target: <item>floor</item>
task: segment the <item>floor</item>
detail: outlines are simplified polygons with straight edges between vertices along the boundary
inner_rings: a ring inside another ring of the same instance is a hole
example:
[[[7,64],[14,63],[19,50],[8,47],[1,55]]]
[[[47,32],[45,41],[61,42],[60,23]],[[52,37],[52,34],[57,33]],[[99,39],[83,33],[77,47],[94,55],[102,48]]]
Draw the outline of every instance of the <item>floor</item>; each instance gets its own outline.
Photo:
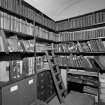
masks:
[[[50,105],[94,105],[94,97],[93,97],[89,95],[77,92],[71,91],[67,97],[66,97],[64,101],[66,102],[61,104],[60,104],[57,97],[53,97],[55,98],[53,99],[47,104]]]

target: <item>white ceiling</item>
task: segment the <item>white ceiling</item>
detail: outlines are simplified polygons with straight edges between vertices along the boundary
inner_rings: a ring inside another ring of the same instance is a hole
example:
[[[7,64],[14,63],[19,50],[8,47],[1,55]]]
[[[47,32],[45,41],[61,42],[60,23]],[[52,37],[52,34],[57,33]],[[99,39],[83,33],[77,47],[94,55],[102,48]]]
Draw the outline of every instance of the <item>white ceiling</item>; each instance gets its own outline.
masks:
[[[80,15],[94,11],[102,9],[105,9],[105,0],[24,0],[33,6],[34,7],[41,11],[48,16],[56,21],[59,20],[61,20],[67,18],[76,16]]]

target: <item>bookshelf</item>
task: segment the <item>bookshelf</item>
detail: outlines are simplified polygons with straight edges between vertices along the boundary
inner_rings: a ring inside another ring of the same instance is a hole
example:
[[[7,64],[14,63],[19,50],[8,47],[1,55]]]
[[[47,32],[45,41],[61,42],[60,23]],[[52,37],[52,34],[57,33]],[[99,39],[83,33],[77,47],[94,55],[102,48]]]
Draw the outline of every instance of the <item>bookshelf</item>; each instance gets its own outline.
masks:
[[[103,65],[101,65],[100,61],[99,61],[95,58],[99,56],[101,57],[105,56],[105,43],[104,45],[105,39],[105,16],[105,9],[101,10],[95,11],[94,12],[71,18],[66,19],[62,20],[56,22],[56,28],[58,32],[57,35],[58,40],[57,41],[54,46],[55,53],[57,57],[59,67],[62,69],[67,69],[67,80],[71,82],[75,82],[81,84],[83,87],[83,91],[86,93],[95,95],[95,97],[98,97],[98,100],[96,100],[97,104],[99,101],[99,103],[104,100],[104,94],[102,94],[102,90],[103,91],[100,85],[100,83],[103,84],[104,82],[104,77],[103,79],[103,83],[102,81],[100,82],[100,78],[104,75],[104,69]],[[86,75],[87,79],[91,77],[90,81],[91,80],[95,78],[98,78],[96,79],[97,83],[97,87],[95,84],[92,86],[90,85],[86,86],[86,84],[83,79]],[[93,86],[96,86],[96,88],[93,88]],[[100,97],[101,95],[101,99]],[[69,75],[71,76],[68,76]],[[100,75],[102,76],[99,76]]]
[[[105,9],[100,10],[96,11],[86,14],[75,17],[70,18],[62,20],[56,22],[56,27],[58,32],[71,31],[83,30],[99,27],[101,27],[105,25],[104,22],[105,24]]]
[[[33,23],[34,19],[34,17],[36,17],[35,21],[36,25],[37,25],[46,29],[50,31],[56,32],[55,29],[56,31],[55,26],[55,21],[50,18],[35,8],[33,7],[23,0],[15,0],[17,1],[12,0],[10,4],[9,2],[11,1],[3,0],[5,1],[1,0],[0,1],[0,9],[1,11],[9,13],[9,14],[17,17],[28,21],[32,23]]]
[[[46,87],[47,80],[52,80],[51,76],[49,76],[51,71],[47,71],[46,65],[47,66],[49,65],[45,63],[45,67],[43,71],[37,68],[36,62],[38,62],[38,66],[40,69],[40,59],[42,59],[45,54],[42,53],[44,52],[37,53],[35,52],[40,50],[43,51],[44,47],[48,48],[47,47],[48,44],[55,43],[56,39],[56,36],[55,21],[50,18],[42,13],[38,10],[34,8],[23,0],[0,0],[0,65],[3,69],[0,72],[0,88],[1,86],[0,93],[1,91],[0,100],[0,105],[9,105],[7,104],[14,105],[29,105],[33,103],[37,98],[42,99],[42,100],[47,102],[51,100],[55,95],[54,87],[53,86],[53,82],[51,82]],[[43,89],[37,93],[36,90],[41,86],[43,86],[47,89],[43,92],[46,92],[46,99],[43,95],[42,97]],[[41,75],[42,74],[47,74],[46,78],[42,78],[38,75]],[[41,83],[38,82],[41,78],[42,80],[44,79],[45,83]],[[41,58],[36,59],[38,55]],[[39,71],[37,75],[36,71]],[[47,88],[51,88],[49,90],[49,92]],[[38,83],[38,85],[35,83]]]

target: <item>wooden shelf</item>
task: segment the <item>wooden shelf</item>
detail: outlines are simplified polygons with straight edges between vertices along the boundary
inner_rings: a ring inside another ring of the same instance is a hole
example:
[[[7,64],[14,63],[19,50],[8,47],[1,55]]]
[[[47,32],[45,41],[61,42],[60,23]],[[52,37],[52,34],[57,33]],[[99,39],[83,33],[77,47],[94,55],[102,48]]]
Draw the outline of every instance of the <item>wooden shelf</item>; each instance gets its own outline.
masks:
[[[73,28],[65,30],[61,30],[57,32],[67,32],[65,31],[71,32],[84,30],[96,28],[105,26],[105,23],[99,23],[101,24],[97,24],[90,26],[89,26],[78,28]]]
[[[81,70],[83,71],[79,70],[68,70],[68,73],[73,74],[82,75],[89,76],[98,77],[98,72],[87,71],[83,70],[85,71]]]
[[[57,43],[55,41],[51,40],[38,37],[36,37],[36,42],[43,43]]]
[[[34,77],[35,75],[34,73],[33,75],[27,76],[22,77],[11,81],[5,82],[0,82],[0,87],[4,87],[17,82],[23,80],[27,78]]]
[[[44,56],[45,54],[45,52],[36,52],[36,56]]]
[[[20,38],[27,40],[35,39],[34,38],[34,36],[22,33],[23,32],[19,32],[11,31],[6,29],[0,29],[5,31],[3,32],[7,33],[5,34],[9,36],[14,36],[15,35]]]
[[[9,14],[13,16],[17,16],[15,17],[20,18],[24,20],[28,20],[27,21],[32,23],[33,25],[34,20],[30,19],[29,18],[15,12],[11,10],[9,10],[6,8],[4,8],[0,6],[0,10]],[[37,22],[35,22],[35,25],[39,26],[49,31],[51,31],[57,33],[57,31],[46,26]],[[39,14],[45,15],[45,17],[50,19],[51,21],[51,18],[50,18],[41,12],[30,5],[26,2],[25,1],[21,1],[28,5],[36,11],[39,11]],[[53,21],[55,22],[54,19]]]
[[[43,68],[39,70],[36,71],[39,73],[47,71],[51,71],[51,70],[47,68]]]
[[[84,86],[88,86],[96,88],[98,88],[98,85],[95,85],[84,83],[83,80],[78,81],[80,80],[76,81],[70,80],[68,77],[67,81],[69,82],[76,83],[80,84]]]
[[[5,29],[0,29],[3,30],[6,34],[6,35],[10,36],[17,35],[17,37],[27,40],[35,39],[34,38],[34,36],[22,33],[23,32],[18,32],[12,31]],[[36,42],[45,43],[56,43],[56,41],[51,40],[38,37],[36,37]]]
[[[96,37],[98,38],[94,38],[83,40],[76,40],[64,41],[60,41],[55,43],[57,44],[64,43],[77,42],[86,42],[91,40],[95,40],[100,39],[103,41],[105,41],[105,37]]]
[[[101,56],[105,55],[105,52],[55,52],[56,55],[67,56],[71,55],[69,54],[77,55],[80,56],[78,55],[89,56]]]
[[[78,71],[81,70],[85,70],[89,72],[89,71],[93,71],[97,72],[100,71],[92,68],[89,68],[79,67],[75,67],[63,66],[59,66],[61,70],[62,69],[77,69]]]
[[[81,55],[86,56],[101,56],[105,55],[105,52],[77,52],[79,53],[75,52],[55,52],[55,55],[64,56],[69,56],[71,54],[79,56]],[[44,56],[45,54],[45,52],[36,52],[36,56]]]
[[[33,57],[34,56],[34,52],[0,52],[0,61],[4,61],[17,60],[21,60],[25,57]]]

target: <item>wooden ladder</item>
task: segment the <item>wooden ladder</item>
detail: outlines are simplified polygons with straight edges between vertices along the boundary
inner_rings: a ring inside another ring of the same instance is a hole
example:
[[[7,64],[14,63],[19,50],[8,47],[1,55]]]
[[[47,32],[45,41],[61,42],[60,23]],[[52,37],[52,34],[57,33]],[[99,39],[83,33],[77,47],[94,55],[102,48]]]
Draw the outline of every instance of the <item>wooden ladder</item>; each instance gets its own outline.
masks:
[[[48,60],[49,67],[51,71],[52,76],[55,86],[58,98],[60,103],[64,103],[64,98],[66,94],[65,95],[66,91],[62,78],[60,70],[58,65],[57,64],[56,57],[53,50],[49,50],[51,51],[45,51],[47,62]]]

